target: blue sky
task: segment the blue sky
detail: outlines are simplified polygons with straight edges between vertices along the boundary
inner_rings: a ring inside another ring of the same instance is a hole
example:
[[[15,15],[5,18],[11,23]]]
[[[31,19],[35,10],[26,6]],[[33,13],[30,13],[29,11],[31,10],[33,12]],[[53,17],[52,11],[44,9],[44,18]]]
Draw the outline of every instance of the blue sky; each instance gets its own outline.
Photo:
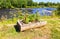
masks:
[[[60,0],[32,0],[35,2],[51,2],[55,3],[59,2],[60,4]]]

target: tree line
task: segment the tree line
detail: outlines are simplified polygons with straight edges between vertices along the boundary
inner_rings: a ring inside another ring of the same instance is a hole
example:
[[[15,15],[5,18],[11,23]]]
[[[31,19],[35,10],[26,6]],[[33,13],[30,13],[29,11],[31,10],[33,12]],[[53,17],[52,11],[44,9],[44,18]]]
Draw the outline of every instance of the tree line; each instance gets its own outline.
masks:
[[[60,6],[60,3],[56,3],[48,2],[46,3],[42,2],[36,3],[38,2],[33,2],[33,0],[0,0],[0,8],[26,8],[30,7],[31,9],[32,6],[39,7],[37,6],[42,7],[54,7],[52,6],[57,7],[59,4]]]

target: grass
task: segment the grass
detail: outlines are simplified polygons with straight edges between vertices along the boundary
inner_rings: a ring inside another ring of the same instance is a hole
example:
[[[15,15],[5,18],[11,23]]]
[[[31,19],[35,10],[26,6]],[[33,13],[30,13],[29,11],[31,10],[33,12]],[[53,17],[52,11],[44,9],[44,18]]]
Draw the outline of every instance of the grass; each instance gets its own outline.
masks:
[[[16,24],[16,23],[18,19],[17,18],[13,18],[13,19],[4,20],[0,22],[0,27],[3,26],[10,24]]]
[[[51,32],[52,38],[53,39],[60,39],[60,20],[58,20],[54,23],[56,24],[52,27],[51,31],[52,33]]]
[[[40,33],[41,32],[37,31],[38,32],[34,31],[33,32],[31,31],[19,32],[19,33],[15,31],[16,30],[12,27],[5,27],[1,30],[0,31],[0,39],[6,39],[4,38],[9,39],[30,39],[34,36],[39,35],[40,37]]]
[[[56,18],[53,18],[53,19],[52,18],[48,20],[47,20],[49,24],[48,25],[51,31],[51,39],[60,39],[60,21],[59,18],[57,19]],[[52,19],[52,20],[51,19]],[[49,25],[50,24],[50,25]]]
[[[11,24],[12,23],[16,24],[17,19],[14,19],[13,23],[12,21],[8,21],[10,22],[7,21],[2,22],[4,23],[0,22],[0,25],[4,25],[0,30],[0,39],[29,39],[38,38],[39,36],[39,38],[44,36],[45,35],[48,37],[49,34],[49,39],[60,39],[60,21],[58,17],[52,17],[54,18],[50,17],[43,17],[40,19],[45,20],[48,22],[46,26],[36,29],[24,31],[25,32],[16,32],[14,27],[13,26],[11,27],[6,26],[5,24]],[[49,18],[49,19],[48,20],[48,18]]]

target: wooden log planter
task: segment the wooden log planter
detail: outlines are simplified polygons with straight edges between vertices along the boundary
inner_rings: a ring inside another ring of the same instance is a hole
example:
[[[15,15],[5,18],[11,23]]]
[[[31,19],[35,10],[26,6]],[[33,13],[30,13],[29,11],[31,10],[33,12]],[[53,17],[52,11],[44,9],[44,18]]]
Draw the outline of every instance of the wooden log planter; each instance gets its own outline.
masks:
[[[19,21],[18,19],[17,26],[20,30],[20,31],[24,31],[30,29],[40,27],[46,25],[48,23],[46,21],[36,22],[30,22],[27,24],[23,23],[20,19]]]

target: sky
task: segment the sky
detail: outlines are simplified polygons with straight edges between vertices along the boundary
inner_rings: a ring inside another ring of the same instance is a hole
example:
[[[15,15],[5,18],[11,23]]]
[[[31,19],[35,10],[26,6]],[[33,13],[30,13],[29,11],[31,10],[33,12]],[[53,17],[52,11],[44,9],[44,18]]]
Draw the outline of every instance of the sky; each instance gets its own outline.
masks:
[[[32,0],[35,2],[39,2],[37,3],[42,2],[51,2],[55,3],[59,2],[60,4],[60,0]]]

